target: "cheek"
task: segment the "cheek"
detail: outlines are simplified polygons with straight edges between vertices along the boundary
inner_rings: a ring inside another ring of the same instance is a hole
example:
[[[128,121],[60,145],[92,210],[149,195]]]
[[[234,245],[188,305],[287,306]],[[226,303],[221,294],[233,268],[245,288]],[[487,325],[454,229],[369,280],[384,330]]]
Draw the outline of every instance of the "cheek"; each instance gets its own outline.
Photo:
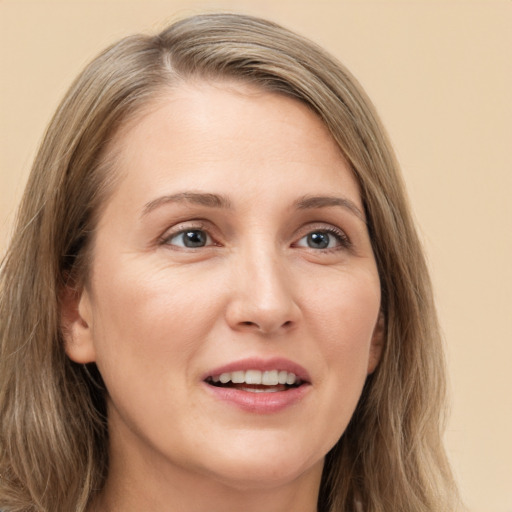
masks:
[[[335,276],[309,298],[310,327],[316,334],[318,353],[322,359],[322,382],[330,397],[328,401],[331,405],[333,414],[340,418],[343,430],[358,401],[367,376],[372,339],[380,308],[380,286],[376,272],[361,272],[356,274]],[[340,406],[345,411],[338,416]]]
[[[320,282],[315,291],[308,296],[305,308],[308,312],[310,323],[315,326],[316,330],[323,333],[322,342],[327,350],[335,352],[340,351],[347,351],[354,354],[364,353],[368,351],[380,308],[380,285],[376,271],[361,271],[350,273],[340,273],[327,278]]]
[[[95,301],[93,329],[93,337],[96,347],[97,363],[104,374],[119,373],[121,367],[128,372],[148,372],[161,376],[166,371],[170,372],[176,366],[186,367],[185,362],[202,347],[198,340],[204,339],[218,315],[219,303],[213,295],[219,288],[215,282],[209,282],[186,274],[152,266],[149,272],[133,263],[129,265],[106,266],[94,278]]]
[[[96,353],[96,362],[107,388],[113,410],[112,420],[118,425],[127,424],[133,432],[152,432],[154,418],[172,418],[180,404],[186,403],[192,408],[193,399],[187,395],[188,383],[194,379],[192,362],[204,349],[204,342],[218,317],[220,305],[214,294],[219,288],[218,284],[152,265],[156,270],[139,269],[135,263],[127,266],[120,264],[115,268],[105,266],[95,276],[94,322],[92,327]]]

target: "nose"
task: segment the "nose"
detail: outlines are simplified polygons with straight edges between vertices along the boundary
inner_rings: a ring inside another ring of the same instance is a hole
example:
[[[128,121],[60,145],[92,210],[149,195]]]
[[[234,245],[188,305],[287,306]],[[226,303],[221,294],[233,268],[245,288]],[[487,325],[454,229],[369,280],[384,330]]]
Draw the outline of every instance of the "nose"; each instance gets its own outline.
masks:
[[[301,317],[301,311],[295,296],[296,285],[290,268],[275,254],[270,251],[260,251],[241,258],[233,268],[229,302],[226,312],[226,319],[231,328],[237,331],[253,332],[264,335],[283,334],[290,331],[296,327]]]

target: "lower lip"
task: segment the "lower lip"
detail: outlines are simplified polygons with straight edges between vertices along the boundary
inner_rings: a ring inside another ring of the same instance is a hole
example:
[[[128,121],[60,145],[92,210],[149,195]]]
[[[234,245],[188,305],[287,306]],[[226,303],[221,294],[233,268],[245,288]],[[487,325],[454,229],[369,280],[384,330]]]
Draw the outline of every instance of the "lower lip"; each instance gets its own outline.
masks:
[[[299,402],[307,393],[310,387],[310,384],[303,384],[298,387],[289,389],[285,391],[255,393],[232,388],[213,386],[207,383],[204,383],[210,393],[212,393],[216,398],[228,403],[245,411],[258,414],[269,414],[279,412]]]

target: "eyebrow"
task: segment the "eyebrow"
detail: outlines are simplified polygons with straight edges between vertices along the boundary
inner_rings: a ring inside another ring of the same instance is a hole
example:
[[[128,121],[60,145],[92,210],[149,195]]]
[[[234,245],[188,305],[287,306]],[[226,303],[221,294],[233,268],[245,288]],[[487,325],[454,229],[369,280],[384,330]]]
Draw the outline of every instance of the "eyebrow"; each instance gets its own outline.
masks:
[[[142,216],[146,215],[157,208],[165,204],[174,203],[189,203],[214,208],[223,208],[228,209],[232,208],[231,203],[227,197],[221,195],[210,193],[185,192],[162,196],[145,204],[143,209]]]
[[[354,202],[347,198],[335,196],[304,196],[295,202],[295,207],[298,209],[311,209],[331,207],[340,207],[344,208],[355,215],[366,224],[366,219],[364,214]]]
[[[162,196],[145,204],[142,214],[144,216],[163,205],[171,203],[187,203],[214,208],[232,209],[231,201],[225,196],[219,194],[192,192],[188,191],[169,195]],[[332,207],[340,207],[344,208],[355,215],[366,224],[365,216],[354,202],[347,198],[335,196],[304,196],[294,202],[293,206],[297,209],[302,210]]]

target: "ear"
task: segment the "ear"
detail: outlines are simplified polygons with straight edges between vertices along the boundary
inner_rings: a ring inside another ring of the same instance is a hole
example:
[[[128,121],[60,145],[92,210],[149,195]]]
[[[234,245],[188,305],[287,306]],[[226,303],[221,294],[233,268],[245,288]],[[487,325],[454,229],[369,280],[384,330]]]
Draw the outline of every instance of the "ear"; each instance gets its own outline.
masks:
[[[385,339],[385,319],[384,315],[382,311],[380,311],[374,330],[372,337],[369,355],[368,368],[367,373],[370,374],[374,372],[380,361],[384,345]]]
[[[77,363],[83,364],[94,362],[96,358],[91,326],[92,326],[91,304],[89,295],[85,288],[79,291],[71,285],[66,285],[60,295],[60,325],[64,343],[65,352],[71,360]]]

